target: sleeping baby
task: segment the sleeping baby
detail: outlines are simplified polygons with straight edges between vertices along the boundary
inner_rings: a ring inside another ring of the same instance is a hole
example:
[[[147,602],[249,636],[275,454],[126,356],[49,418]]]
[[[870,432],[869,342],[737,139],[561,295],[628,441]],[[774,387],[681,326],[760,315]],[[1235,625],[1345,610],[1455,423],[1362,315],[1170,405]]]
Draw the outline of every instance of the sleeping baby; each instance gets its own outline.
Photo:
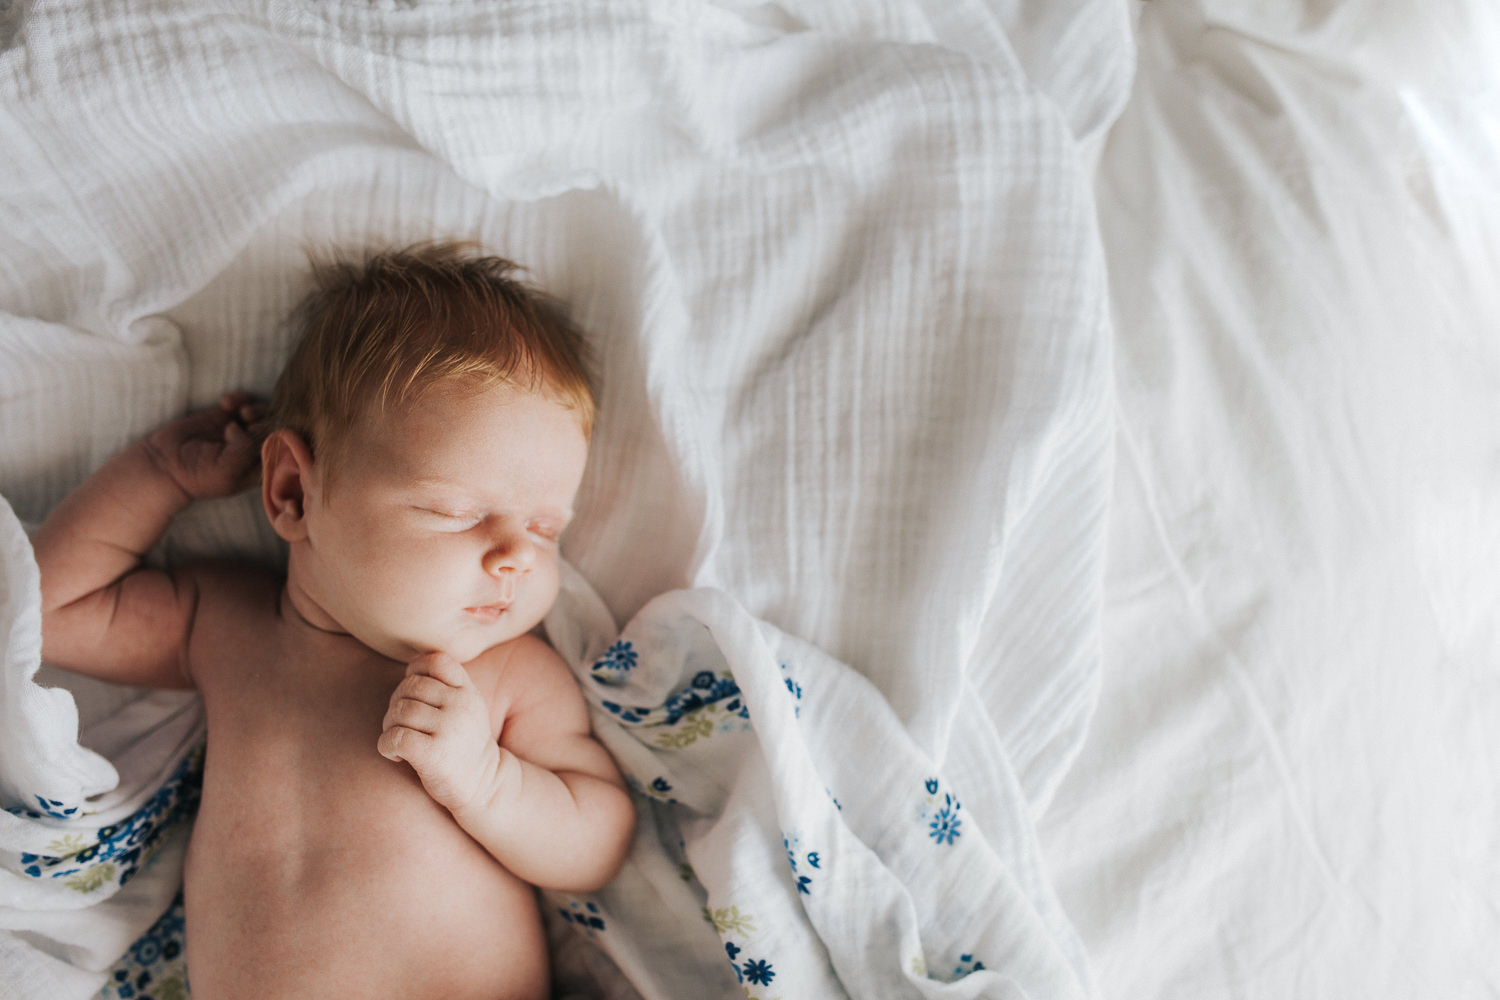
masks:
[[[584,892],[608,883],[622,863],[633,827],[633,807],[612,760],[591,734],[584,701],[567,666],[533,631],[559,592],[559,544],[583,473],[594,412],[578,334],[545,301],[512,278],[508,262],[444,244],[384,254],[366,264],[319,268],[319,286],[300,312],[307,328],[265,411],[243,394],[169,424],[113,459],[63,501],[34,536],[44,599],[44,659],[58,666],[125,684],[198,689],[205,704],[208,738],[202,800],[186,863],[187,956],[194,999],[387,996],[485,1000],[547,996],[549,966],[534,886]],[[285,577],[253,565],[205,562],[158,572],[142,563],[175,514],[197,499],[230,495],[254,482],[258,458],[264,513],[290,550]]]

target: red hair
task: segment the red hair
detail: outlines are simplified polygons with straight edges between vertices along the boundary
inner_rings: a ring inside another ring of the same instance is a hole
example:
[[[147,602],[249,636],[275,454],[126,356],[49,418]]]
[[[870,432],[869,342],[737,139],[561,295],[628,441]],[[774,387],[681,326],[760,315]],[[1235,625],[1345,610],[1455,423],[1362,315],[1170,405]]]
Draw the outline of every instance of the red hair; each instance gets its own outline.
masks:
[[[576,412],[586,438],[592,431],[596,408],[586,369],[585,339],[550,298],[512,277],[519,267],[505,258],[481,254],[466,244],[431,243],[380,253],[359,264],[340,262],[313,264],[316,287],[294,314],[304,331],[275,387],[270,404],[270,428],[286,427],[302,435],[314,455],[335,454],[356,422],[371,412],[387,412],[408,404],[434,383],[457,379],[479,388],[501,383],[546,395]]]

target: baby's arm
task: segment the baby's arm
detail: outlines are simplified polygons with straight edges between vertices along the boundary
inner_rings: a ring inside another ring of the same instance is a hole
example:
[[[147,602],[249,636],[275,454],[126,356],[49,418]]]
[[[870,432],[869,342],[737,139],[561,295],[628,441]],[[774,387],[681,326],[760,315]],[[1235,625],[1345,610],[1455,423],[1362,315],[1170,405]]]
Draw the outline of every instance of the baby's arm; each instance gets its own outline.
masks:
[[[197,582],[192,571],[169,573],[142,568],[143,555],[161,538],[174,516],[195,499],[229,495],[246,486],[254,474],[257,450],[245,424],[258,415],[246,396],[232,394],[215,407],[174,421],[116,456],[71,493],[44,522],[32,538],[41,577],[43,613],[43,658],[56,665],[116,682],[155,687],[192,687],[186,667],[186,646],[197,601]]]
[[[430,795],[450,810],[461,826],[514,874],[541,888],[578,892],[602,888],[618,870],[630,845],[635,811],[611,757],[591,735],[585,703],[570,672],[555,652],[534,637],[517,639],[491,699],[484,698],[463,666],[444,653],[432,653],[412,661],[406,678],[393,694],[378,749],[388,758],[407,761],[417,771]]]

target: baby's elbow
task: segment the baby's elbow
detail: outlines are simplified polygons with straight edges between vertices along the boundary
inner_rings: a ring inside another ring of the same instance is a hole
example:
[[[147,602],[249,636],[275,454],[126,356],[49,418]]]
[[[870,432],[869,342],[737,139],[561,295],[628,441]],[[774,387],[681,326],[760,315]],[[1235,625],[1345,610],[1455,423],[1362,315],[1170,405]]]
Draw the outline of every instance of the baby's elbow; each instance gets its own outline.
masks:
[[[577,892],[592,892],[603,888],[614,879],[622,868],[629,853],[635,830],[636,811],[630,795],[625,789],[609,784],[609,791],[598,798],[591,821],[595,833],[594,846],[589,863],[578,866],[570,880],[575,883],[562,891]]]

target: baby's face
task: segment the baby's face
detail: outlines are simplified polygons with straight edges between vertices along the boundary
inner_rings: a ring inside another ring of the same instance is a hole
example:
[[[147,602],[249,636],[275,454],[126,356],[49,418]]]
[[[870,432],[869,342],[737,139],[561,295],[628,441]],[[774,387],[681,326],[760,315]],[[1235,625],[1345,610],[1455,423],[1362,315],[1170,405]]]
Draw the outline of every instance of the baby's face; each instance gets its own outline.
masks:
[[[328,493],[319,474],[306,499],[307,541],[298,564],[301,588],[343,629],[384,655],[400,660],[438,649],[466,662],[494,645],[524,634],[540,621],[553,604],[559,588],[559,536],[569,521],[587,456],[586,441],[575,413],[543,396],[505,386],[476,390],[469,386],[440,384],[400,411],[362,420],[352,432]]]

